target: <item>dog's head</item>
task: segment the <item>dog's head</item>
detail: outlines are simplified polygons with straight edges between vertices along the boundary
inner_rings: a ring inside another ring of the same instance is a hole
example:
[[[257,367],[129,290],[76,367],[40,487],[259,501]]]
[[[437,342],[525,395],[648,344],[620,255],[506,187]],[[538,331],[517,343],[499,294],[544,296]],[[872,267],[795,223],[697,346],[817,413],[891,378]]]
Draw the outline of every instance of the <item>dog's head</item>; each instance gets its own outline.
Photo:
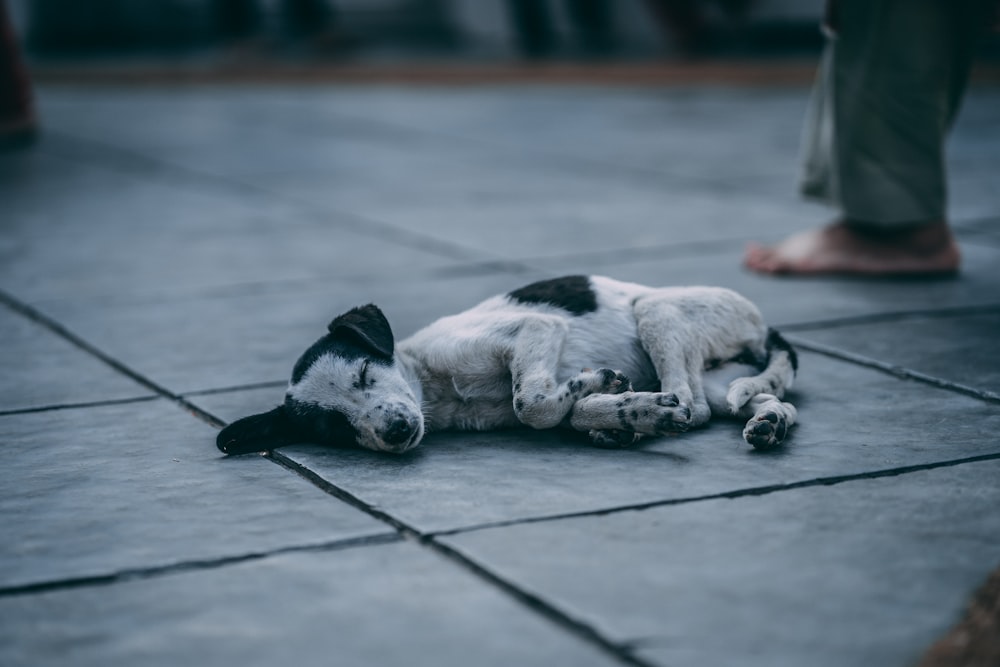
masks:
[[[368,449],[400,453],[417,445],[424,433],[423,418],[418,401],[396,362],[392,331],[382,312],[375,305],[366,305],[340,315],[330,323],[327,334],[314,343],[296,362],[284,403],[269,412],[250,416],[230,424],[219,433],[216,444],[224,453],[235,454],[268,450],[295,442],[314,442],[326,444],[355,444]]]

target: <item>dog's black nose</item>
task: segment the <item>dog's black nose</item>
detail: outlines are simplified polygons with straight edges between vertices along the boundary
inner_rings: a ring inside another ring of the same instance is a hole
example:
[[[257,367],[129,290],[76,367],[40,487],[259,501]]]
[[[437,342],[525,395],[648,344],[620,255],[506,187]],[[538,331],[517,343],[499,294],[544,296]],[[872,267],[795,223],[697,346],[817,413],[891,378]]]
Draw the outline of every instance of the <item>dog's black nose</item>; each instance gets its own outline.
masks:
[[[399,445],[404,443],[410,439],[416,429],[406,420],[402,418],[395,418],[383,435],[383,440],[388,444],[395,445]]]

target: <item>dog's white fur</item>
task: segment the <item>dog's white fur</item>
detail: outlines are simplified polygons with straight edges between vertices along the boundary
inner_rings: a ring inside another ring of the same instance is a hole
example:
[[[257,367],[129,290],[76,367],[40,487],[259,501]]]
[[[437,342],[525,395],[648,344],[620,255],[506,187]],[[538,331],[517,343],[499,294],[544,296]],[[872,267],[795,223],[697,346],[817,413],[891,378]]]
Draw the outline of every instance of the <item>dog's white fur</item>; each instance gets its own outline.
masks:
[[[795,355],[789,346],[766,327],[757,307],[730,289],[707,287],[653,288],[593,275],[585,280],[594,303],[578,312],[545,300],[517,299],[514,293],[493,297],[464,312],[439,319],[381,355],[320,353],[287,391],[286,410],[294,416],[303,406],[319,415],[337,414],[351,424],[357,444],[370,449],[399,452],[414,447],[427,431],[446,429],[484,430],[523,424],[540,430],[563,425],[585,432],[599,445],[628,445],[640,436],[682,431],[705,424],[713,414],[747,419],[743,437],[757,448],[778,445],[797,418],[796,408],[781,399],[795,377]],[[364,324],[351,334],[364,345]]]

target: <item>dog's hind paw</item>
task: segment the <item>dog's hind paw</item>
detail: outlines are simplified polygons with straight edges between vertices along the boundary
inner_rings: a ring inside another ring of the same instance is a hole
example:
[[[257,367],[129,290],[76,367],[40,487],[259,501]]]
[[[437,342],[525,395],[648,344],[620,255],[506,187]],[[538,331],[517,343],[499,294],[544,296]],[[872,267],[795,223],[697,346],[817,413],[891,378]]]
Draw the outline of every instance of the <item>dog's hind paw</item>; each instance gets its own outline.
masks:
[[[774,411],[768,410],[756,415],[748,421],[744,429],[743,434],[746,441],[757,450],[764,450],[776,447],[782,443],[788,431],[788,425],[785,417]]]
[[[756,395],[761,392],[754,378],[737,378],[730,384],[726,398],[729,409],[735,415]]]
[[[603,448],[620,448],[630,446],[640,439],[640,434],[626,430],[590,430],[588,434],[593,445]]]

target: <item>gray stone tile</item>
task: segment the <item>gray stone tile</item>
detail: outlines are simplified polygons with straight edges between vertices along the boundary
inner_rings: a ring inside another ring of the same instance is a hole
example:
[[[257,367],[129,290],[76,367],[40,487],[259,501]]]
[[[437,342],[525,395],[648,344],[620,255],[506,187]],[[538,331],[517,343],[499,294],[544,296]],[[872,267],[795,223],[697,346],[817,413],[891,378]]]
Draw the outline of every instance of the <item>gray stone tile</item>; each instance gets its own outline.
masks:
[[[798,137],[807,89],[527,87],[412,88],[42,88],[46,135],[36,151],[0,157],[0,283],[93,344],[171,390],[182,392],[279,380],[335,313],[370,300],[383,306],[399,335],[544,274],[596,272],[652,284],[723,284],[757,301],[774,325],[994,302],[1000,246],[982,221],[998,215],[996,90],[972,89],[949,146],[952,218],[960,227],[967,263],[960,279],[930,283],[768,279],[742,272],[738,245],[744,238],[771,241],[825,220],[829,212],[795,201]],[[473,533],[452,538],[485,563],[664,664],[814,664],[903,664],[945,627],[976,580],[999,556],[981,536],[995,534],[996,464],[978,464],[918,475]],[[468,663],[487,664],[601,664],[600,656],[417,545],[407,543],[277,557],[199,572],[0,600],[0,663],[33,664],[72,656],[74,664],[295,663],[424,664]],[[761,456],[740,443],[739,426],[726,423],[625,451],[595,450],[572,433],[433,434],[421,449],[402,457],[297,444],[284,453],[360,498],[425,531],[679,499],[999,452],[995,405],[805,353],[795,400],[802,420],[785,449]],[[384,526],[260,457],[220,458],[212,430],[168,403],[156,402],[0,418],[8,459],[0,484],[0,511],[9,519],[0,553],[2,587],[388,534]],[[21,323],[13,327],[3,394],[13,394],[36,372],[38,400],[76,401],[76,385],[96,396],[116,397],[112,379]],[[937,356],[924,360],[912,344],[889,348],[890,327],[869,331],[872,356],[995,386],[991,364],[951,348],[946,335],[959,335],[966,348],[989,349],[992,320],[939,321],[916,337]],[[230,420],[278,403],[282,389],[192,395],[193,401]],[[527,258],[534,271],[476,262]],[[78,379],[63,386],[61,368]],[[830,337],[862,332],[829,329]]]
[[[658,121],[670,136],[690,142],[706,139],[706,146],[650,146],[649,128],[637,127],[629,114],[654,116],[663,100],[653,95],[613,92],[617,105],[600,101],[604,93],[583,89],[554,94],[525,89],[512,96],[483,90],[391,93],[316,94],[301,100],[285,91],[275,100],[238,91],[199,98],[86,94],[81,101],[56,103],[51,122],[63,130],[206,173],[225,175],[314,205],[356,212],[409,230],[460,241],[471,247],[512,256],[531,248],[562,247],[568,234],[588,248],[602,247],[626,234],[639,243],[649,239],[703,237],[720,227],[728,232],[761,224],[796,223],[804,213],[788,186],[794,175],[794,159],[738,163],[747,169],[722,180],[729,197],[719,197],[716,158],[726,142],[686,130],[671,117]],[[107,112],[116,104],[159,119],[156,132],[108,123]],[[580,144],[578,134],[588,134],[595,154],[578,157],[544,145],[546,138],[571,124],[569,143]],[[782,197],[764,196],[746,180],[780,163]],[[627,157],[642,147],[679,166],[680,171],[663,173],[640,163],[631,166]],[[731,94],[708,91],[713,121],[732,99]],[[712,178],[710,186],[693,187],[703,176],[687,174],[695,159]],[[680,112],[685,121],[702,113],[697,101],[692,109]],[[464,129],[489,128],[488,136],[467,135]],[[587,115],[565,113],[568,106],[592,109]],[[465,122],[453,131],[437,117]],[[750,141],[762,140],[759,133],[745,132]],[[736,186],[743,188],[739,197],[731,196]],[[699,97],[689,90],[680,98]],[[616,155],[604,155],[615,145]]]
[[[993,304],[997,303],[996,268],[1000,260],[1000,248],[965,242],[963,246],[963,270],[957,278],[938,280],[870,280],[833,277],[797,278],[792,279],[760,275],[742,269],[742,248],[707,249],[695,245],[686,255],[681,248],[647,249],[637,248],[634,256],[622,251],[549,258],[545,267],[552,274],[580,272],[603,273],[621,279],[652,285],[717,285],[735,289],[756,303],[772,326],[820,321],[855,316],[971,305]],[[765,243],[776,239],[762,236],[757,237]]]
[[[1000,411],[978,400],[804,352],[795,392],[790,398],[798,406],[800,421],[783,449],[765,454],[755,453],[741,439],[741,425],[725,420],[681,436],[649,440],[630,450],[593,449],[582,435],[571,432],[517,430],[486,433],[432,433],[419,448],[399,457],[358,450],[297,445],[282,449],[283,453],[367,502],[427,532],[480,524],[708,495],[959,458],[1000,451],[994,435],[1000,426]],[[283,388],[190,397],[196,403],[227,421],[269,409],[281,401]]]
[[[74,665],[164,665],[193,664],[209,666],[254,665],[377,665],[387,667],[438,667],[442,665],[569,665],[592,666],[618,664],[447,561],[409,542],[328,552],[287,554],[225,567],[104,586],[0,599],[0,662],[9,667],[70,663]]]
[[[955,225],[957,235],[961,242],[965,242],[971,244],[984,245],[996,248],[1000,246],[1000,213],[994,213],[984,217],[967,220]]]
[[[806,102],[807,88],[734,89],[714,86],[682,87],[654,90],[562,86],[553,88],[511,86],[501,91],[494,89],[434,90],[402,95],[397,91],[342,96],[330,104],[341,114],[377,120],[393,127],[404,127],[443,137],[453,137],[475,142],[498,156],[520,154],[532,160],[552,159],[564,164],[569,157],[580,166],[603,165],[610,178],[623,168],[631,167],[712,184],[727,182],[738,188],[794,177],[799,132]],[[732,160],[733,154],[766,156],[758,160]],[[739,123],[732,123],[736,106],[740,108]],[[720,159],[728,171],[719,169]]]
[[[716,89],[660,94],[570,88],[559,92],[519,89],[501,97],[490,91],[399,94],[342,96],[330,103],[338,115],[383,121],[387,131],[404,126],[438,139],[421,152],[394,156],[375,146],[339,169],[304,169],[265,175],[266,187],[327,207],[335,202],[405,229],[461,240],[463,244],[513,257],[553,253],[568,247],[591,251],[621,244],[623,237],[636,245],[730,236],[748,238],[747,230],[764,228],[788,234],[805,221],[822,216],[795,198],[796,147],[773,109],[787,104],[788,92],[772,96],[751,94],[744,101],[751,107],[763,106],[752,117],[770,125],[766,133],[725,123],[720,137],[720,119],[735,103],[733,93]],[[768,154],[767,160],[731,160],[731,154]],[[690,123],[713,125],[713,132],[691,132]]]
[[[959,225],[966,220],[977,220],[985,218],[996,217],[1000,214],[1000,194],[996,187],[996,180],[993,176],[1000,168],[995,161],[993,165],[980,167],[970,167],[960,170],[953,170],[949,176],[949,200],[948,211],[950,220]],[[1000,145],[992,149],[1000,153]]]
[[[1000,169],[1000,124],[997,119],[996,109],[1000,106],[1000,87],[980,85],[972,85],[959,115],[948,144],[948,156],[950,215],[953,222],[968,218],[996,217],[1000,212],[1000,192],[996,187],[995,175]]]
[[[225,174],[314,174],[327,169],[350,180],[351,164],[364,173],[368,163],[383,171],[393,191],[411,181],[434,185],[433,172],[456,160],[473,165],[465,157],[479,155],[479,164],[513,158],[529,168],[543,161],[554,168],[603,173],[605,182],[641,180],[670,189],[672,183],[729,197],[735,193],[777,195],[793,192],[799,163],[799,139],[809,86],[740,88],[707,85],[658,89],[551,87],[381,89],[342,87],[331,89],[272,87],[255,90],[178,91],[113,89],[94,91],[54,87],[42,91],[48,124],[63,132],[99,140],[176,163]],[[973,87],[950,141],[949,163],[957,189],[953,207],[958,217],[1000,209],[995,193],[973,186],[971,198],[965,191],[967,178],[996,171],[997,142],[992,128],[997,92],[991,87]],[[144,123],[122,123],[121,117],[144,118]]]
[[[210,92],[177,91],[169,94],[157,89],[138,94],[127,89],[92,91],[50,89],[45,95],[48,124],[63,133],[205,174],[230,177],[237,180],[269,183],[269,177],[285,174],[300,175],[325,171],[329,177],[327,187],[340,191],[381,186],[383,193],[389,191],[381,174],[391,186],[395,175],[416,179],[455,158],[469,155],[469,148],[461,141],[379,121],[362,111],[356,115],[344,114],[340,108],[347,98],[366,97],[360,89],[341,96],[319,89],[263,87],[252,89],[220,89]],[[112,113],[144,118],[144,123],[116,123],[108,119]]]
[[[416,232],[453,240],[488,253],[516,256],[528,249],[561,248],[572,234],[574,245],[599,249],[627,235],[636,243],[699,238],[722,231],[728,235],[763,225],[789,231],[808,213],[794,197],[795,141],[775,113],[791,104],[797,117],[802,96],[786,91],[744,94],[718,89],[684,90],[664,95],[638,91],[575,89],[548,91],[526,88],[505,95],[490,90],[320,94],[302,96],[278,90],[276,99],[235,91],[198,96],[132,95],[61,92],[52,102],[51,121],[59,130],[202,172],[225,175],[314,205],[355,212]],[[725,137],[718,136],[720,120],[739,97],[760,113],[747,115],[771,129],[756,132],[723,123]],[[150,119],[156,131],[108,122],[112,108]],[[768,153],[767,161],[729,160],[731,153]],[[711,132],[691,132],[690,123],[716,128]]]
[[[308,105],[293,110],[299,119],[324,110],[344,121],[367,122],[391,134],[403,128],[439,138],[438,147],[452,139],[477,144],[495,158],[529,156],[528,162],[544,162],[583,170],[604,170],[606,183],[625,176],[654,181],[658,172],[666,189],[674,182],[730,196],[735,192],[779,194],[792,191],[798,176],[800,131],[809,92],[807,86],[740,89],[708,85],[654,90],[562,86],[558,88],[512,87],[503,89],[343,90],[316,96]],[[996,172],[998,142],[993,128],[997,94],[994,87],[972,87],[950,141],[949,168],[956,186],[953,218],[1000,209],[995,193],[979,189],[972,198],[964,191],[969,177]]]
[[[6,411],[76,403],[84,403],[151,396],[149,390],[110,368],[105,364],[28,319],[4,307],[0,306],[0,368],[4,369],[0,376],[0,411]]]
[[[200,296],[151,300],[141,296],[95,300],[76,299],[41,302],[39,308],[103,351],[172,391],[180,392],[287,379],[298,356],[326,331],[327,324],[337,315],[353,307],[372,302],[382,306],[398,337],[406,336],[436,317],[460,311],[495,293],[510,289],[511,277],[493,274],[473,277],[396,279],[392,276],[374,277],[365,273],[327,281],[247,285]]]
[[[175,169],[146,160],[141,156],[125,154],[98,143],[81,142],[75,138],[56,134],[43,137],[38,146],[30,152],[0,155],[0,186],[9,215],[4,218],[3,230],[25,238],[46,237],[51,241],[83,242],[90,231],[107,229],[125,232],[134,227],[137,232],[154,233],[165,227],[190,236],[210,222],[229,230],[240,216],[288,213],[288,207],[279,203],[249,202],[194,182]],[[60,236],[51,238],[53,231]]]
[[[197,173],[218,174],[331,211],[347,211],[439,240],[450,240],[488,256],[516,257],[720,238],[780,237],[800,227],[821,223],[829,214],[795,200],[798,131],[807,93],[805,88],[741,89],[707,86],[661,90],[557,88],[377,90],[350,88],[311,91],[279,87],[262,90],[156,91],[53,89],[45,94],[49,123],[65,135],[100,142]],[[273,277],[310,275],[308,267],[323,267],[328,247],[343,248],[345,263],[334,257],[325,263],[359,269],[356,257],[372,262],[379,254],[310,225],[214,234],[214,223],[199,246],[184,242],[187,235],[154,234],[119,243],[124,253],[110,253],[108,267],[139,255],[143,248],[162,247],[163,261],[106,273],[117,276],[150,272],[160,285],[209,278],[232,281],[260,279],[262,265]],[[990,122],[991,92],[973,92],[954,136],[952,154],[959,191],[987,172],[991,153],[983,147],[981,127]],[[978,207],[967,216],[998,209],[990,187],[955,196]],[[122,123],[121,117],[147,118],[142,124]],[[74,255],[52,261],[72,267]],[[190,267],[187,273],[168,270],[179,265]],[[735,108],[741,109],[740,122],[732,122]]]
[[[0,545],[0,586],[15,586],[68,578],[108,575],[122,570],[163,566],[196,559],[211,559],[388,532],[384,525],[361,512],[326,495],[311,484],[261,457],[250,457],[239,462],[223,459],[212,446],[216,431],[170,403],[156,402],[0,417],[0,439],[4,444],[4,464],[0,470],[0,510],[4,518],[4,538]]]
[[[789,234],[800,229],[804,221],[823,221],[815,208],[788,195],[781,198],[748,195],[723,198],[714,193],[693,191],[681,186],[639,187],[617,184],[597,176],[569,177],[561,173],[517,165],[502,170],[491,164],[489,170],[464,169],[458,180],[466,196],[432,200],[431,188],[420,186],[416,202],[404,192],[392,198],[373,196],[353,204],[368,215],[403,229],[455,240],[465,246],[511,259],[540,258],[572,252],[599,252],[624,246],[637,248],[693,242],[732,239],[743,241],[753,238],[752,229],[766,228],[773,234]],[[324,184],[324,176],[313,174],[284,187],[320,205],[337,197]],[[456,178],[438,180],[452,188]]]
[[[862,324],[801,332],[796,335],[805,340],[821,343],[973,388],[1000,394],[1000,357],[993,350],[1000,336],[1000,312],[946,317],[912,317],[900,321]]]
[[[6,213],[0,228],[0,278],[8,290],[27,300],[116,294],[152,295],[185,293],[234,284],[304,280],[330,281],[346,275],[406,275],[402,267],[411,272],[447,265],[452,260],[434,247],[415,246],[420,240],[394,238],[391,227],[374,234],[372,224],[337,210],[323,211],[252,190],[201,181],[188,175],[178,181],[174,173],[131,171],[129,163],[108,169],[98,156],[95,166],[70,162],[46,154],[44,144],[30,165],[14,167],[0,159],[0,174],[6,166],[16,177],[9,181],[0,178],[0,198],[4,198]],[[480,257],[471,251],[459,258],[471,261]]]
[[[909,665],[958,618],[967,597],[1000,560],[1000,516],[994,510],[1000,502],[1000,462],[993,461],[885,478],[775,493],[764,496],[714,500],[648,510],[490,529],[443,539],[487,567],[550,600],[616,640],[635,642],[641,656],[662,665],[867,665],[883,667]]]

